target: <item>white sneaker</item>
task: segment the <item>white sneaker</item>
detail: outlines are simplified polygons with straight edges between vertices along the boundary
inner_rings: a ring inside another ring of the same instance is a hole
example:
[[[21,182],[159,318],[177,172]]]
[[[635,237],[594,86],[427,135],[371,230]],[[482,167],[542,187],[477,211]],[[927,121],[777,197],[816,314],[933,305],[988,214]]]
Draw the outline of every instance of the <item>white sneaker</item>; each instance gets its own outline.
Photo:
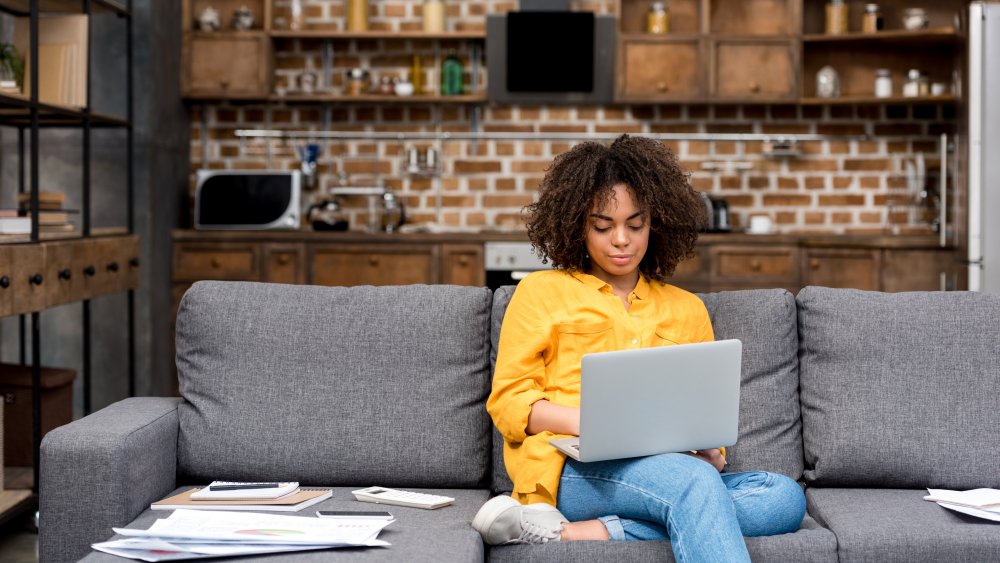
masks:
[[[529,543],[536,544],[559,541],[563,523],[569,521],[554,507],[545,503],[523,505],[511,497],[502,495],[493,498],[483,505],[472,521],[472,527],[480,533],[484,541],[489,545]]]

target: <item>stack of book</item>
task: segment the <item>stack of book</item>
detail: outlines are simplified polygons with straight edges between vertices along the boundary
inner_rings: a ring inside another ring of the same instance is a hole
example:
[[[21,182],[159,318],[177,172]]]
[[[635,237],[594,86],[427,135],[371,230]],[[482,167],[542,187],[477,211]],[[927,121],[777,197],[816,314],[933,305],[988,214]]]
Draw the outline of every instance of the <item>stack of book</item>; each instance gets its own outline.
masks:
[[[75,230],[75,226],[69,221],[69,217],[74,211],[64,209],[65,193],[42,191],[39,195],[39,232],[43,233],[50,232],[71,232]],[[19,193],[16,198],[21,216],[30,219],[31,215],[30,208],[30,193]]]

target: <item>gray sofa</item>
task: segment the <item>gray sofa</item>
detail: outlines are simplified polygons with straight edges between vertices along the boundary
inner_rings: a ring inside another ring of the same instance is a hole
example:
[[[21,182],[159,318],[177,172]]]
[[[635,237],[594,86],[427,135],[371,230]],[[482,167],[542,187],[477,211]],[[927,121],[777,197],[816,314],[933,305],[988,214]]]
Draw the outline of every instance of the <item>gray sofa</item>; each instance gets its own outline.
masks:
[[[433,511],[392,507],[398,520],[381,535],[392,547],[311,552],[256,559],[391,561],[673,561],[669,542],[575,542],[486,548],[468,522],[488,497],[510,490],[498,438],[484,407],[500,324],[512,290],[440,286],[332,288],[228,282],[199,282],[185,294],[177,318],[177,360],[182,398],[132,398],[48,433],[41,447],[40,552],[42,562],[121,560],[89,550],[89,544],[112,537],[111,526],[147,527],[164,513],[150,512],[148,504],[178,489],[212,480],[276,479],[334,487],[334,496],[315,508],[356,509],[350,490],[375,484],[447,494],[457,499],[454,505]],[[889,294],[807,287],[796,298],[782,289],[703,294],[718,338],[739,338],[745,344],[739,442],[729,450],[732,469],[764,469],[789,475],[806,485],[808,514],[797,533],[746,540],[754,561],[1000,561],[1000,525],[956,514],[921,499],[925,488],[1000,487],[1000,296],[965,293]]]

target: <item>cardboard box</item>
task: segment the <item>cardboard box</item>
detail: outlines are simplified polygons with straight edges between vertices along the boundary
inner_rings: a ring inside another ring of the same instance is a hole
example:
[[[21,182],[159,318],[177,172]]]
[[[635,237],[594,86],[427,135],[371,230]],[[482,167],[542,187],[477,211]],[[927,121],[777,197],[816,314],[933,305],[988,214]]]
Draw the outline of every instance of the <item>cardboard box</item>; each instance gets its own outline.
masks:
[[[31,366],[0,364],[0,395],[4,401],[3,420],[3,465],[33,467],[32,398]],[[73,382],[76,376],[76,371],[68,369],[43,367],[41,371],[42,405],[42,435],[57,427],[71,422],[73,418]]]

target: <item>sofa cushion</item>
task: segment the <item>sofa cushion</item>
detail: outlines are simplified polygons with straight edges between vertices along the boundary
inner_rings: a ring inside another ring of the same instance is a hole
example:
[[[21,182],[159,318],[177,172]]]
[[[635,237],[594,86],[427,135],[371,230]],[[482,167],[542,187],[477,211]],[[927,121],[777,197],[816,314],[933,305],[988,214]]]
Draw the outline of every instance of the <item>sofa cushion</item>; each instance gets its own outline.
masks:
[[[416,491],[449,496],[457,499],[453,505],[433,510],[393,506],[385,508],[397,519],[379,534],[379,538],[392,544],[387,547],[336,549],[254,556],[226,559],[242,563],[286,561],[295,563],[376,561],[390,563],[437,563],[442,562],[481,563],[485,556],[485,549],[479,534],[471,528],[470,523],[478,509],[489,498],[486,490],[433,489]],[[287,514],[293,516],[315,516],[316,510],[357,510],[371,505],[359,506],[350,493],[351,487],[339,487],[334,490],[333,497],[297,513]],[[166,517],[170,512],[146,510],[125,528],[148,529],[155,519]],[[88,563],[121,563],[125,559],[99,552],[93,551],[81,561]],[[113,539],[123,539],[125,536],[114,535]]]
[[[1000,450],[1000,345],[1000,295],[959,292],[878,293],[855,290],[807,287],[798,294],[802,415],[807,483],[824,486],[965,489],[1000,486],[1000,458],[987,453]]]
[[[616,561],[661,563],[674,561],[670,541],[637,541],[631,542],[580,541],[576,542],[557,542],[540,545],[515,545],[490,547],[489,563],[578,563],[582,561]],[[797,563],[837,563],[837,544],[834,535],[807,516],[801,529],[794,533],[775,536],[744,538],[752,561],[759,563],[784,563],[793,561]]]
[[[798,339],[794,298],[788,291],[780,289],[717,292],[700,295],[710,314],[716,339],[739,339],[743,345],[738,442],[726,451],[730,472],[764,470],[783,474],[797,480],[802,477],[803,464],[798,389]]]
[[[699,295],[709,312],[717,339],[739,338],[743,344],[743,360],[740,405],[740,425],[738,443],[727,451],[731,471],[764,470],[779,472],[795,479],[801,478],[803,469],[798,394],[798,375],[796,314],[794,299],[788,291],[776,289],[736,291]],[[515,286],[505,286],[495,292],[493,303],[492,346],[491,357],[494,363],[502,318]],[[513,490],[503,463],[501,435],[494,429],[494,455],[493,488],[495,492]]]
[[[483,406],[489,391],[489,318],[492,292],[485,288],[447,286],[363,287],[323,287],[231,282],[198,282],[183,296],[177,320],[177,361],[181,394],[186,400],[179,408],[178,462],[181,475],[194,481],[271,479],[323,485],[333,483],[468,487],[486,485],[490,463],[490,420]]]
[[[888,563],[939,562],[974,562],[997,561],[1000,556],[1000,524],[959,514],[922,499],[927,490],[869,489],[838,489],[814,488],[807,490],[808,511],[822,524],[829,528],[837,538],[842,563],[869,561]]]

